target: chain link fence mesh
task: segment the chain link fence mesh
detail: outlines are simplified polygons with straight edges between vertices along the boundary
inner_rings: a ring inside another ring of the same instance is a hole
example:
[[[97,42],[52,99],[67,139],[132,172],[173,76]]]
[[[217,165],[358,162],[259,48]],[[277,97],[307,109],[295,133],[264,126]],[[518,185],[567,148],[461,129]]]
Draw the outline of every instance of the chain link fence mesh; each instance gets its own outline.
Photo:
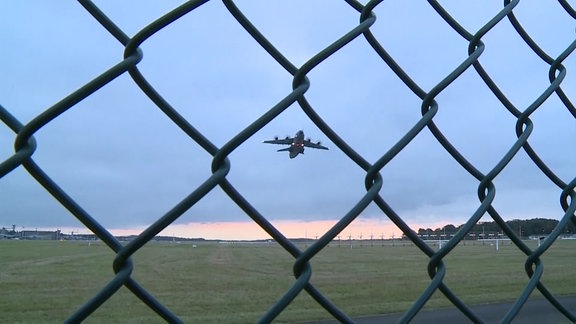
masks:
[[[235,20],[277,63],[278,67],[292,76],[292,87],[281,100],[219,148],[170,104],[137,67],[143,58],[142,46],[156,33],[203,6],[207,1],[188,1],[152,22],[130,37],[96,5],[88,0],[79,0],[82,6],[124,49],[122,60],[24,124],[13,116],[9,107],[0,107],[0,119],[14,134],[14,153],[0,164],[0,179],[22,166],[47,192],[116,253],[113,268],[116,275],[95,295],[65,321],[71,323],[83,321],[124,286],[167,322],[182,322],[177,316],[163,305],[131,276],[134,266],[130,257],[214,189],[221,188],[237,206],[294,257],[293,271],[296,280],[290,289],[261,316],[260,323],[272,322],[300,294],[305,292],[341,323],[353,321],[311,283],[312,269],[309,262],[355,220],[368,205],[374,203],[428,258],[429,286],[399,320],[406,323],[413,319],[435,292],[439,291],[473,322],[482,322],[481,318],[453,292],[443,279],[446,274],[444,259],[465,237],[484,215],[489,215],[526,256],[524,268],[529,282],[501,322],[512,322],[533,291],[537,290],[570,321],[576,321],[576,315],[559,302],[541,281],[544,266],[541,257],[555,242],[569,223],[576,223],[574,196],[576,178],[565,181],[555,174],[532,147],[529,140],[534,127],[531,117],[548,99],[555,95],[575,119],[576,109],[561,86],[568,71],[563,64],[576,48],[576,40],[571,43],[556,57],[549,56],[531,37],[515,14],[519,1],[505,1],[500,11],[476,31],[467,30],[437,1],[427,2],[454,32],[467,43],[467,56],[460,62],[454,62],[455,67],[428,91],[414,81],[370,29],[378,19],[374,12],[383,1],[370,1],[365,4],[351,0],[346,0],[349,10],[357,13],[359,23],[298,67],[284,56],[245,15],[233,1],[223,0],[224,5]],[[171,209],[126,245],[121,244],[103,225],[67,194],[32,157],[37,147],[35,136],[37,132],[122,75],[129,75],[135,85],[186,135],[212,156],[211,176]],[[355,164],[365,173],[365,194],[334,226],[303,250],[291,242],[232,185],[227,177],[233,161],[228,157],[258,131],[289,109],[302,110],[317,127]],[[317,109],[307,100],[306,93],[311,83],[309,76],[323,61],[329,60],[353,41],[362,39],[365,47],[371,49],[420,101],[421,117],[393,146],[371,164],[325,122]],[[421,239],[380,194],[384,184],[380,171],[426,129],[461,167],[477,180],[478,206],[458,232],[438,250],[434,249]],[[440,107],[435,99],[453,84],[463,73],[473,72],[478,75],[515,121],[515,141],[486,174],[467,159],[445,136],[434,119]],[[558,225],[537,249],[530,249],[509,226],[493,205],[496,195],[494,180],[521,152],[525,153],[537,167],[561,192],[559,199],[563,214]],[[482,65],[481,60],[485,45],[483,40],[493,29],[502,24],[510,24],[533,53],[549,66],[548,86],[526,107],[516,107]],[[546,5],[560,5],[568,17],[576,20],[576,12],[566,0]],[[10,142],[3,139],[1,145]]]

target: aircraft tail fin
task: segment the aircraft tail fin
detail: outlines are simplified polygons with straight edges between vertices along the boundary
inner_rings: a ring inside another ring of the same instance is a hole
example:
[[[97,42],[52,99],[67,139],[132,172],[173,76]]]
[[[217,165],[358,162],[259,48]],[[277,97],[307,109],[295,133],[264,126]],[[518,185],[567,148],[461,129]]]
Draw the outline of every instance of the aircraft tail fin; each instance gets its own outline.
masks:
[[[277,152],[288,151],[290,150],[290,147],[286,148],[277,150]]]

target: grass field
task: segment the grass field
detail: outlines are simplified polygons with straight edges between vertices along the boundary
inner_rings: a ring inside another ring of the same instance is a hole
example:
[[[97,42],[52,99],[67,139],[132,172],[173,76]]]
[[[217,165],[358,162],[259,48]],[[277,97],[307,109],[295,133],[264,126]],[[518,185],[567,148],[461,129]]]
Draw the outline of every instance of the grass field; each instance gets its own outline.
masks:
[[[134,255],[134,278],[152,294],[186,323],[254,323],[291,287],[295,280],[292,274],[293,258],[276,244],[237,244],[199,243],[195,249],[188,243],[150,243]],[[14,323],[55,323],[63,321],[111,279],[114,254],[104,244],[75,241],[22,241],[2,240],[0,244],[0,310],[2,321]],[[337,243],[326,248],[311,261],[313,270],[312,283],[349,316],[355,316],[406,311],[431,281],[426,272],[427,258],[411,244],[390,246],[379,244],[349,247],[343,243],[340,247]],[[524,256],[512,244],[501,245],[498,252],[494,246],[468,243],[456,248],[445,260],[447,271],[445,282],[465,303],[474,304],[513,300],[517,298],[528,281],[524,271]],[[574,256],[576,241],[558,241],[543,257],[545,268],[543,282],[556,296],[576,294],[576,260]],[[89,317],[88,322],[154,323],[163,321],[126,289],[122,289]],[[304,292],[277,318],[278,322],[294,322],[329,318],[329,314]],[[437,293],[427,304],[427,309],[451,305],[443,295]],[[528,242],[533,248],[537,242]]]

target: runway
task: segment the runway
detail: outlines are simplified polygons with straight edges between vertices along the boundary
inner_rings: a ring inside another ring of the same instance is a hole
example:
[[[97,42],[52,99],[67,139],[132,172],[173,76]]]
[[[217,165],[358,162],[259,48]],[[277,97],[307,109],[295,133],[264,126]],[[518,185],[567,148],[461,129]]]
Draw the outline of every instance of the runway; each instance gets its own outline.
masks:
[[[545,323],[550,324],[573,323],[555,308],[545,299],[529,299],[522,308],[518,315],[514,318],[513,323]],[[420,324],[439,323],[467,323],[472,322],[456,308],[450,308],[419,312],[410,323]],[[507,303],[487,304],[471,306],[472,310],[479,316],[484,323],[500,323],[513,304],[513,302]],[[390,315],[370,316],[355,318],[354,322],[360,324],[393,323],[397,323],[403,314],[392,314]],[[576,316],[576,296],[568,296],[566,297],[558,297],[559,302]],[[338,323],[336,320],[330,321],[312,322],[315,324],[329,324]]]

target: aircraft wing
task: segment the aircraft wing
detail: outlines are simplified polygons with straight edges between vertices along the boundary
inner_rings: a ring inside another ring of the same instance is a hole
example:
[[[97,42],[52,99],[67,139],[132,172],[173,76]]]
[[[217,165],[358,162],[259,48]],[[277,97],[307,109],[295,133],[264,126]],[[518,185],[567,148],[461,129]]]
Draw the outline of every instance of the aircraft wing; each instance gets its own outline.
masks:
[[[318,149],[328,150],[328,148],[320,144],[320,142],[316,143],[314,143],[309,140],[305,140],[303,143],[304,146],[307,147]]]
[[[290,145],[292,144],[294,139],[288,137],[284,139],[279,139],[277,138],[273,140],[269,140],[263,141],[263,143],[276,144],[286,145]]]

